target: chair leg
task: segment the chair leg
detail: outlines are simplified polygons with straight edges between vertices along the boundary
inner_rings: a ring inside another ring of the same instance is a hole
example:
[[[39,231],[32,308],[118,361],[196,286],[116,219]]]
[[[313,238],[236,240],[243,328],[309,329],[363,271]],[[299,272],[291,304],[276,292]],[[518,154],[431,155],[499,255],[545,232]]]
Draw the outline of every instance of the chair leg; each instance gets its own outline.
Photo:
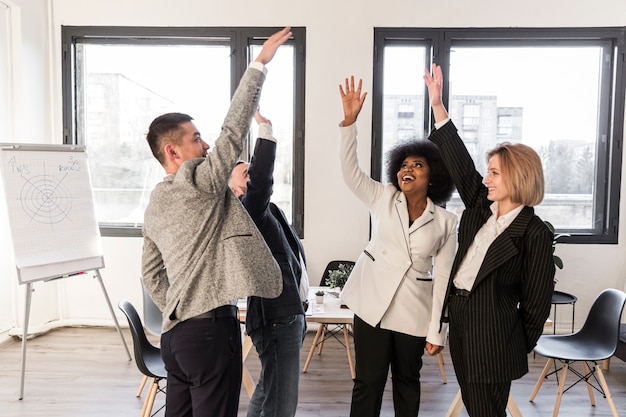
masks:
[[[151,415],[153,407],[157,392],[158,392],[158,382],[155,378],[152,385],[151,384],[151,389],[149,398],[145,399],[147,400],[147,406],[145,412],[145,416],[143,417],[151,417]]]
[[[152,378],[148,387],[148,393],[146,394],[146,398],[143,402],[143,407],[141,407],[141,417],[145,417],[146,415],[146,409],[148,408],[148,404],[150,400],[150,394],[152,394],[152,389],[154,386],[154,378]],[[148,413],[149,417],[150,413]]]
[[[536,396],[553,363],[554,363],[554,359],[550,358],[547,362],[541,374],[533,391],[530,396],[529,401],[532,402]]]
[[[319,345],[318,355],[321,355],[326,335],[326,333],[328,329],[328,324],[324,323],[325,324],[321,324],[322,330],[322,336]]]
[[[447,379],[444,367],[444,361],[442,353],[441,352],[437,354],[437,358],[440,372],[442,377],[442,380],[443,384],[447,384]]]
[[[595,399],[593,391],[593,387],[589,379],[586,379],[586,384],[588,391],[590,401],[592,406],[595,406]],[[590,370],[588,366],[586,361],[583,361],[583,369],[584,375],[588,376],[589,378],[590,374]]]
[[[311,347],[303,368],[303,373],[306,373],[308,368],[319,339],[322,332],[323,326],[324,325],[320,324],[317,331],[315,336]]]
[[[510,393],[508,399],[507,404],[507,408],[511,416],[512,417],[523,417],[521,411],[517,405],[511,394]]]
[[[607,384],[601,368],[598,364],[595,367],[598,378],[610,407],[613,415],[613,417],[619,417],[617,410],[611,395]]]
[[[138,390],[136,394],[136,397],[140,397],[146,383],[148,378],[146,375],[144,375],[141,382]]]
[[[568,367],[569,369],[569,365],[566,361],[563,365],[563,366],[561,374],[561,378],[559,384],[558,390],[553,413],[553,417],[557,417],[559,412],[560,404],[562,399],[567,373]]]
[[[462,399],[461,391],[459,390],[453,400],[450,406],[445,415],[445,417],[458,417],[460,413],[464,406]]]

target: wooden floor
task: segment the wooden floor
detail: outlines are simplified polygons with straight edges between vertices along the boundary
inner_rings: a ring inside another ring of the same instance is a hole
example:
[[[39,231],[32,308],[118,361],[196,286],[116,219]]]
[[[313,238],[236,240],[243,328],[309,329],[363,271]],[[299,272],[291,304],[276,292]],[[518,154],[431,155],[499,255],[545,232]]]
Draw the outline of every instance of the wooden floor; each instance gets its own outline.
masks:
[[[16,340],[0,346],[0,417],[30,417],[139,416],[144,398],[135,397],[141,377],[133,362],[129,362],[116,330],[111,328],[61,328],[27,341],[26,379],[24,400],[19,400],[21,342]],[[352,384],[345,351],[335,340],[328,340],[321,356],[315,355],[306,374],[301,374],[298,417],[348,416]],[[422,396],[420,416],[432,416],[443,417],[458,389],[448,353],[445,356],[448,383],[443,385],[435,357],[426,357],[422,375]],[[556,392],[556,383],[553,377],[546,381],[534,402],[529,402],[528,398],[545,363],[543,358],[529,356],[530,373],[520,380],[514,381],[512,391],[514,398],[525,417],[551,416]],[[585,386],[580,383],[564,395],[560,416],[611,416],[607,401],[596,392],[596,407],[590,405]],[[605,373],[615,403],[622,416],[626,416],[626,363],[614,358],[610,371]],[[388,381],[381,416],[394,416]],[[258,359],[253,351],[246,362],[255,378],[259,369]],[[239,416],[245,416],[248,400],[246,392],[242,389]],[[310,331],[305,340],[302,358],[303,364],[314,335]],[[125,329],[125,336],[132,353],[130,334]],[[162,396],[157,398],[157,409],[162,402]],[[460,416],[467,416],[464,410]]]

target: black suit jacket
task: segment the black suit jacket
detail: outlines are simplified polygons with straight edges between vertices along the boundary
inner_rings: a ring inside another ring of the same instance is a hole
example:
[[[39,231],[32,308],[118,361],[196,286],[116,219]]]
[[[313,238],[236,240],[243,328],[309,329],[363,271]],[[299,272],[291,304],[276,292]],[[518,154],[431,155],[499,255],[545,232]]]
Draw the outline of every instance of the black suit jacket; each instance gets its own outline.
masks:
[[[281,270],[283,282],[283,292],[276,298],[249,297],[246,315],[246,329],[249,333],[273,320],[299,314],[304,314],[303,306],[299,292],[299,287],[302,270],[300,256],[305,260],[304,250],[297,234],[287,220],[281,209],[270,201],[273,188],[273,175],[277,144],[273,141],[260,138],[256,142],[253,156],[248,170],[249,180],[246,194],[240,200],[252,218],[265,240]]]
[[[525,207],[509,226],[495,240],[488,249],[467,302],[466,314],[463,318],[464,327],[455,326],[455,317],[450,317],[450,346],[452,355],[462,360],[456,363],[463,363],[463,372],[469,381],[488,383],[504,382],[521,377],[528,372],[527,355],[535,346],[550,312],[555,268],[552,256],[552,243],[553,235],[531,207]],[[477,233],[492,214],[486,188],[452,121],[432,133],[429,139],[439,146],[442,156],[466,208],[459,223],[459,244],[452,270],[445,304],[442,313],[442,320],[447,320],[447,305],[457,271]]]

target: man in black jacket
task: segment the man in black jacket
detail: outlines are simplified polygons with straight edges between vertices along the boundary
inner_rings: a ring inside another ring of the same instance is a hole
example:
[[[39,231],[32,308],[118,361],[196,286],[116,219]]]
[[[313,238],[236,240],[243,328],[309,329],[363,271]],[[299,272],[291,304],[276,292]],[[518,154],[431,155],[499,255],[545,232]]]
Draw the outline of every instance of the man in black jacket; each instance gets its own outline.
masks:
[[[272,134],[272,123],[257,111],[254,118],[259,125],[259,135],[250,164],[240,161],[233,170],[229,184],[234,193],[239,197],[264,238],[282,272],[283,292],[276,298],[249,297],[246,318],[246,331],[252,339],[262,365],[259,380],[249,404],[247,416],[294,417],[297,405],[300,359],[300,353],[306,329],[304,301],[308,298],[308,281],[306,276],[304,251],[298,236],[289,223],[281,209],[270,201],[273,185],[273,175],[277,143]]]

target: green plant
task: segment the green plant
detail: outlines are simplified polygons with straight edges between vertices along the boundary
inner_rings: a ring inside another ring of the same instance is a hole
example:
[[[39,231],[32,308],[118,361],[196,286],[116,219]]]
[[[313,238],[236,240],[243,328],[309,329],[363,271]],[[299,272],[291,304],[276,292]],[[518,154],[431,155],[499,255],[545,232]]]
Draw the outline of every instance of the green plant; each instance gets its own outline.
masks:
[[[317,296],[324,296],[325,293],[323,292],[325,291],[319,290],[314,294]]]
[[[326,283],[332,288],[343,288],[351,273],[354,266],[353,264],[339,264],[337,269],[329,271],[328,277]]]
[[[557,268],[562,269],[564,265],[562,259],[558,256],[555,253],[556,246],[559,238],[571,235],[564,233],[555,233],[555,229],[553,225],[548,221],[543,221],[546,225],[554,235],[552,246],[553,259],[554,263]]]

